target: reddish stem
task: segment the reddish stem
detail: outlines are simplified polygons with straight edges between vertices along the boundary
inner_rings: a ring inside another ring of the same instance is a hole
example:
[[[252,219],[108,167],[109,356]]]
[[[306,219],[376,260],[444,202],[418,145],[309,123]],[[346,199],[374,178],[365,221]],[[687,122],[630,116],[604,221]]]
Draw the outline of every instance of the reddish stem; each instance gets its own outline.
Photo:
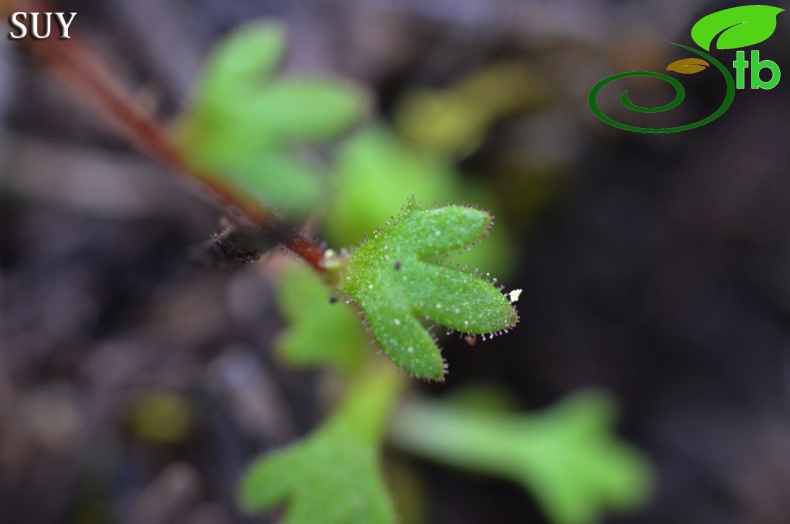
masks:
[[[70,39],[62,40],[54,36],[40,41],[29,37],[18,41],[29,55],[45,70],[62,82],[79,100],[90,102],[101,116],[121,135],[142,153],[169,170],[182,175],[195,183],[216,202],[240,213],[243,218],[253,224],[279,231],[275,219],[270,212],[253,199],[245,197],[223,185],[216,177],[200,173],[190,166],[163,126],[147,111],[139,106],[123,84],[97,53],[81,42],[72,29]],[[302,258],[316,270],[323,273],[323,250],[299,233],[281,234],[280,242],[287,248]],[[47,12],[52,10],[46,0],[0,0],[0,15],[7,17],[16,10]]]

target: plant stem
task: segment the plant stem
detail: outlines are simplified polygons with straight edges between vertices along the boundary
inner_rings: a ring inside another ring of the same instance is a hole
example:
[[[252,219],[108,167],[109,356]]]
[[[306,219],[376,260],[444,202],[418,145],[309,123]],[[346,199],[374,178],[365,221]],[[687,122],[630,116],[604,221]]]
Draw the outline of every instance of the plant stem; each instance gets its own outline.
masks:
[[[318,272],[324,273],[323,260],[323,250],[301,234],[289,231],[266,209],[253,199],[243,197],[217,182],[217,178],[207,176],[191,167],[170,137],[165,127],[137,103],[114,72],[107,66],[102,57],[82,42],[72,28],[70,40],[61,40],[54,36],[43,40],[25,38],[19,41],[23,48],[43,69],[51,74],[73,93],[77,99],[91,103],[96,111],[125,139],[140,152],[170,171],[182,175],[204,195],[208,194],[213,202],[233,212],[234,219],[272,230],[283,246],[302,258]],[[7,17],[14,11],[52,11],[47,0],[0,0],[0,15]]]

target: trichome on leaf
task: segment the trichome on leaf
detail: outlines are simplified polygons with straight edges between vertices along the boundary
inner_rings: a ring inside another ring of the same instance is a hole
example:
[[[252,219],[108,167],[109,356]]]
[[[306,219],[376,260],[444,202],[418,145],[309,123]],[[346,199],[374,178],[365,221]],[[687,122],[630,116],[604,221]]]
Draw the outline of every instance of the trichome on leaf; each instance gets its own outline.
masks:
[[[415,377],[433,380],[444,380],[446,365],[434,338],[418,318],[426,318],[465,334],[497,334],[514,326],[518,319],[517,311],[506,296],[482,275],[443,265],[436,259],[452,251],[470,247],[486,235],[492,224],[492,218],[486,211],[457,205],[422,210],[413,198],[397,220],[378,231],[351,254],[337,284],[338,290],[359,306],[376,341],[388,357],[399,367]]]

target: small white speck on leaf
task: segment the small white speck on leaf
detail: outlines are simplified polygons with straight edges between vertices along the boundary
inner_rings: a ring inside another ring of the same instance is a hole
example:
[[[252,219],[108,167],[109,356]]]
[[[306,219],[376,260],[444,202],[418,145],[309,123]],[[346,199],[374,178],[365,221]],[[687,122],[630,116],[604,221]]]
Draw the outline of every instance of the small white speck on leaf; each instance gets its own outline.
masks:
[[[517,302],[522,292],[522,290],[521,289],[517,289],[508,293],[510,302],[513,303]]]

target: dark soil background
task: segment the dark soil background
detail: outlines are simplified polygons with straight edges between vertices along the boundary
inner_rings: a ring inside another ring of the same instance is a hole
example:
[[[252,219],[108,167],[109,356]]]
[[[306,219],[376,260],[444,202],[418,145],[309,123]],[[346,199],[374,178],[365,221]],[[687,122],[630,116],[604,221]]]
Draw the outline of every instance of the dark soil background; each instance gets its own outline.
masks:
[[[528,408],[541,408],[582,386],[603,386],[615,392],[622,406],[622,433],[648,454],[660,478],[655,500],[638,513],[610,521],[637,524],[787,524],[790,520],[790,92],[787,79],[771,92],[740,91],[732,108],[719,120],[695,131],[663,136],[619,132],[594,119],[585,102],[590,86],[612,72],[645,67],[657,55],[657,71],[676,57],[668,41],[689,42],[688,30],[703,14],[737,3],[692,1],[456,0],[298,0],[107,0],[62,2],[63,10],[79,12],[75,26],[166,119],[185,107],[203,59],[217,39],[239,24],[261,16],[282,19],[293,33],[288,70],[345,74],[370,88],[385,119],[409,89],[449,86],[479,68],[503,58],[518,58],[535,66],[555,88],[553,98],[538,109],[501,120],[462,167],[494,188],[504,212],[500,219],[516,232],[520,262],[507,287],[524,289],[519,308],[522,320],[515,332],[473,350],[449,342],[450,384],[418,386],[436,394],[472,381],[493,380],[510,388]],[[236,483],[250,458],[308,433],[326,411],[319,374],[286,369],[271,357],[270,344],[283,322],[273,302],[266,261],[239,269],[205,269],[194,264],[194,249],[209,238],[222,214],[166,173],[135,153],[4,40],[0,41],[0,278],[0,522],[11,524],[83,523],[212,524],[277,521],[240,515],[233,502]],[[516,486],[409,460],[410,466],[421,473],[430,503],[428,522],[458,524],[544,522],[534,501]],[[790,25],[780,16],[778,32],[759,49],[789,72]],[[719,105],[718,82],[694,79],[686,107],[703,112]],[[140,409],[153,402],[154,421],[139,421]],[[172,416],[183,422],[163,438],[155,429],[173,424]]]

